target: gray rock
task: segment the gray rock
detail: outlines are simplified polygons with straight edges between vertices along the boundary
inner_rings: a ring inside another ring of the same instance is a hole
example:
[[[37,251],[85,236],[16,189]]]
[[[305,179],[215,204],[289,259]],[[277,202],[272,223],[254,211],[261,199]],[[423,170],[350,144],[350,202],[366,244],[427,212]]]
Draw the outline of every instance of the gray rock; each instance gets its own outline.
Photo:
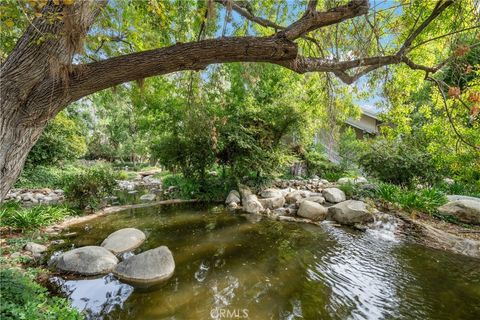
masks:
[[[43,245],[32,242],[28,242],[24,247],[24,250],[28,251],[35,255],[36,254],[40,254],[46,251],[47,249],[47,247]]]
[[[59,256],[56,262],[56,268],[61,271],[85,275],[91,275],[104,274],[110,272],[117,265],[118,261],[116,256],[105,248],[97,246],[87,246],[67,251]]]
[[[298,216],[310,219],[316,221],[325,220],[325,219],[327,215],[327,208],[323,207],[321,204],[314,202],[306,200],[304,200],[300,205],[299,210],[298,208],[297,214]]]
[[[321,204],[325,203],[325,198],[322,196],[316,195],[314,196],[310,196],[306,198],[299,201],[299,204],[304,201],[306,200],[314,202]]]
[[[241,202],[240,197],[240,193],[236,190],[231,190],[226,199],[225,202],[227,205],[233,203],[239,204]]]
[[[258,200],[261,204],[263,208],[267,208],[272,210],[275,209],[282,207],[285,203],[285,198],[281,197],[283,196],[279,196],[277,197],[261,199],[258,199]]]
[[[331,203],[338,203],[346,200],[346,196],[344,192],[341,190],[337,188],[327,188],[323,190],[323,195],[326,201],[330,202]]]
[[[143,178],[143,182],[147,185],[159,185],[161,184],[161,180],[157,179],[152,176],[146,176]]]
[[[227,207],[229,210],[236,210],[238,208],[238,204],[236,202],[232,202],[228,204]]]
[[[243,201],[243,207],[244,211],[249,212],[247,213],[252,213],[256,214],[262,212],[264,208],[263,207],[261,203],[260,203],[255,195],[251,195],[247,196],[245,201]]]
[[[273,211],[274,215],[279,216],[284,216],[288,214],[287,209],[282,207],[283,208],[278,208],[274,210]]]
[[[451,185],[455,183],[455,180],[450,178],[445,178],[444,177],[443,182],[449,185]]]
[[[119,230],[112,233],[102,242],[101,246],[105,248],[113,253],[117,255],[127,251],[130,251],[140,246],[144,242],[146,238],[145,234],[141,231],[135,228],[125,228]]]
[[[470,200],[480,202],[480,198],[468,196],[460,195],[447,195],[447,198],[449,202],[460,200]]]
[[[133,284],[144,285],[151,285],[168,279],[173,275],[175,267],[175,263],[171,252],[165,245],[157,248],[149,250],[137,255],[131,257],[121,262],[114,268],[113,273],[120,279]]]
[[[355,200],[348,200],[337,204],[328,208],[328,213],[330,218],[342,224],[348,225],[352,225],[365,223],[373,221],[373,217],[372,213],[368,210],[367,206],[364,202]]]
[[[151,194],[146,194],[141,196],[140,199],[142,201],[148,202],[150,201],[154,201],[156,198],[156,196],[157,195],[149,193]]]
[[[248,199],[251,194],[252,196],[252,192],[248,186],[245,186],[243,185],[239,187],[239,191],[241,196],[242,205],[244,205],[244,201],[245,203]]]
[[[360,177],[353,178],[345,177],[341,178],[336,182],[339,184],[349,184],[347,183],[354,184],[363,184],[368,183],[368,180],[365,178],[360,176]]]
[[[290,204],[295,203],[296,203],[307,196],[307,192],[306,191],[302,191],[299,190],[295,191],[288,193],[285,197],[286,202]]]
[[[465,223],[474,224],[480,224],[480,202],[473,200],[456,200],[448,203],[438,208],[438,211],[442,214],[447,215],[451,215],[455,217],[460,221]]]
[[[338,179],[337,183],[340,184],[348,184],[348,183],[352,184],[354,183],[354,179],[352,178],[347,177],[343,177],[339,179]]]
[[[261,197],[264,198],[274,198],[283,197],[282,193],[280,190],[276,189],[264,189],[260,194]]]

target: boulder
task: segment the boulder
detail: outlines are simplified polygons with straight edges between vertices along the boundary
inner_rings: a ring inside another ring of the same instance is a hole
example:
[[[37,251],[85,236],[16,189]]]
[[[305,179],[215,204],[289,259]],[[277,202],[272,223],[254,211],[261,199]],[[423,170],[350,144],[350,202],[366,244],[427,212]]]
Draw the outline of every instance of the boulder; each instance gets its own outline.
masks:
[[[140,199],[142,201],[148,202],[150,201],[154,201],[156,198],[156,196],[157,195],[149,193],[151,194],[146,194],[141,196]]]
[[[236,210],[238,208],[238,204],[236,202],[232,202],[228,204],[227,207],[229,210]]]
[[[85,275],[91,275],[104,274],[110,272],[117,265],[118,261],[116,256],[105,248],[97,246],[87,246],[68,251],[59,256],[56,262],[56,268],[60,271]]]
[[[354,184],[363,184],[368,183],[368,180],[365,178],[360,176],[360,177],[353,178],[345,177],[341,178],[336,182],[339,184],[349,184],[347,183]]]
[[[455,201],[458,200],[470,200],[480,202],[480,198],[468,196],[460,195],[447,195],[447,198],[449,202]]]
[[[326,220],[325,219],[327,215],[327,208],[323,207],[321,204],[314,202],[306,200],[304,200],[300,205],[299,210],[298,208],[297,214],[298,216],[310,219],[315,221],[324,220]]]
[[[258,200],[261,204],[263,208],[267,208],[272,210],[275,209],[283,207],[283,206],[285,203],[285,198],[281,197],[283,196],[280,196],[276,197],[262,199],[258,199]]]
[[[241,196],[242,205],[244,205],[244,201],[245,203],[251,194],[252,196],[252,192],[248,186],[245,186],[243,185],[239,187],[239,191]]]
[[[331,203],[338,203],[346,200],[346,196],[344,192],[341,190],[337,188],[327,188],[323,190],[323,195],[326,201],[330,202]]]
[[[354,183],[354,179],[352,178],[347,177],[343,177],[339,179],[338,179],[337,183],[340,184],[348,184],[348,183],[352,184]]]
[[[141,231],[135,228],[125,228],[119,230],[112,233],[102,242],[101,246],[110,251],[116,255],[120,254],[127,251],[130,251],[138,247],[144,242],[146,238],[145,234]]]
[[[474,224],[480,224],[480,202],[474,200],[470,200],[460,200],[452,201],[438,208],[439,212],[444,215],[451,215],[455,217],[460,221],[465,223]]]
[[[241,202],[240,197],[240,193],[236,190],[232,190],[228,195],[225,201],[225,202],[227,205],[233,203],[239,204]]]
[[[368,180],[364,177],[360,177],[362,176],[355,178],[354,183],[357,184],[364,184],[368,183]]]
[[[330,218],[342,224],[348,225],[352,225],[365,223],[373,221],[373,216],[369,210],[364,202],[355,200],[348,200],[337,204],[328,208],[328,213]]]
[[[299,202],[299,204],[303,201],[307,200],[313,202],[315,202],[321,204],[325,203],[325,198],[322,196],[316,195],[314,196],[310,196],[304,199],[301,199]]]
[[[146,176],[141,180],[147,185],[159,185],[161,184],[161,180],[157,179],[152,176]]]
[[[284,216],[288,214],[287,209],[282,207],[283,208],[278,208],[274,210],[273,211],[274,215],[279,216]]]
[[[280,190],[276,189],[266,189],[262,191],[261,190],[260,196],[263,198],[272,198],[283,197],[282,193]]]
[[[455,183],[455,180],[450,178],[444,178],[443,181],[445,184],[452,185]]]
[[[47,250],[47,247],[43,245],[32,242],[29,242],[24,246],[24,250],[31,252],[34,256],[37,255],[41,254]]]
[[[120,279],[133,284],[142,285],[151,285],[168,279],[173,275],[175,267],[175,263],[171,252],[165,245],[157,248],[149,250],[137,255],[128,258],[121,262],[114,268],[113,273]]]
[[[305,191],[301,191],[297,190],[289,193],[285,196],[285,199],[287,203],[292,204],[296,203],[307,196],[307,192]]]
[[[250,195],[248,196],[247,196],[245,201],[242,202],[244,211],[246,211],[248,213],[252,213],[257,214],[263,211],[264,208],[263,207],[261,203],[260,203],[255,195]]]

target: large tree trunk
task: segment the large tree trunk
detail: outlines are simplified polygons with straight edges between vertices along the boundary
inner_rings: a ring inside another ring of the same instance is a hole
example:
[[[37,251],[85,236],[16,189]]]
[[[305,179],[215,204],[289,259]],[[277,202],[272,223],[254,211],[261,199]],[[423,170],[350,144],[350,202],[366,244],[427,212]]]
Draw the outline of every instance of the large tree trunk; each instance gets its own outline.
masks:
[[[0,175],[0,200],[4,198],[8,191],[15,182],[23,168],[27,155],[38,139],[43,130],[44,125],[29,127],[22,126],[14,119],[6,119],[2,117],[2,122],[0,125],[0,166],[1,170]]]

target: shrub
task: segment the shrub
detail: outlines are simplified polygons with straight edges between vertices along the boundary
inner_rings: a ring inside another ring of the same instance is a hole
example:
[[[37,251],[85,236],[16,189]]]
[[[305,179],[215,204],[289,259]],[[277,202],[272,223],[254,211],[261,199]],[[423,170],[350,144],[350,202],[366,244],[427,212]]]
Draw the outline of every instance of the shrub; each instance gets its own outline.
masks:
[[[412,185],[414,181],[433,183],[441,179],[441,176],[435,166],[431,155],[420,147],[416,146],[414,142],[406,140],[387,141],[387,140],[380,139],[373,142],[365,153],[360,158],[359,163],[368,173],[382,181],[402,185]]]
[[[16,188],[53,188],[51,189],[59,188],[63,188],[65,183],[65,179],[67,176],[81,172],[83,168],[71,163],[61,165],[49,166],[38,165],[36,166],[29,166],[25,167],[15,185]]]
[[[395,185],[382,183],[376,187],[374,197],[378,200],[382,200],[399,205],[403,209],[410,211],[415,210],[431,214],[435,213],[438,207],[446,203],[447,201],[444,193],[440,190],[435,188],[413,189],[401,188]]]
[[[77,310],[71,308],[66,299],[57,297],[51,297],[45,288],[41,286],[17,270],[6,269],[0,271],[0,318],[3,319],[59,319],[63,320],[78,319],[84,319]]]
[[[0,226],[5,227],[10,227],[24,229],[32,229],[51,224],[73,214],[73,211],[65,207],[57,206],[47,206],[41,205],[30,208],[22,208],[17,204],[12,204],[11,202],[7,202],[0,207]]]
[[[91,167],[80,173],[69,176],[66,181],[65,188],[65,193],[68,200],[75,206],[82,209],[88,206],[93,209],[98,208],[103,198],[112,193],[117,184],[115,180],[116,179],[116,175],[109,166],[97,166],[95,167]]]
[[[60,112],[53,120],[49,122],[39,139],[29,154],[26,161],[27,165],[52,164],[57,163],[62,160],[71,160],[76,159],[85,154],[87,149],[85,139],[82,135],[81,128],[78,121],[75,121],[74,117],[70,117],[64,112]]]
[[[322,178],[332,181],[336,181],[344,175],[344,172],[339,165],[337,165],[327,159],[325,155],[316,150],[311,150],[306,152],[303,156],[305,160],[307,167],[307,171],[310,176],[314,175],[318,175]]]
[[[225,180],[218,176],[210,176],[205,179],[203,183],[201,183],[194,179],[186,178],[180,174],[175,175],[166,175],[162,180],[163,188],[166,189],[171,186],[177,187],[176,191],[169,194],[169,198],[193,199],[197,199],[209,201],[223,201],[231,189],[236,185],[233,181]]]

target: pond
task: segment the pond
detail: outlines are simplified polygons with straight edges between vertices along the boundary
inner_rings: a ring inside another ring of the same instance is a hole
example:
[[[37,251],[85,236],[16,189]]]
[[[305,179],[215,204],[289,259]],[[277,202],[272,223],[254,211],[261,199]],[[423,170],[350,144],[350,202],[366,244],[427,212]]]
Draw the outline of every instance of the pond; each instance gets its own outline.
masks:
[[[66,230],[62,237],[66,242],[54,249],[61,250],[88,245],[98,245],[112,232],[125,227],[135,227],[147,234],[147,239],[135,254],[165,244],[172,251],[176,264],[174,276],[161,286],[149,288],[136,288],[120,282],[111,275],[102,277],[70,280],[57,277],[53,279],[71,299],[74,305],[93,319],[294,319],[477,319],[480,314],[480,269],[478,260],[431,249],[418,245],[388,228],[364,232],[325,224],[319,226],[275,221],[256,217],[229,213],[221,206],[175,205],[136,209],[106,216]]]

